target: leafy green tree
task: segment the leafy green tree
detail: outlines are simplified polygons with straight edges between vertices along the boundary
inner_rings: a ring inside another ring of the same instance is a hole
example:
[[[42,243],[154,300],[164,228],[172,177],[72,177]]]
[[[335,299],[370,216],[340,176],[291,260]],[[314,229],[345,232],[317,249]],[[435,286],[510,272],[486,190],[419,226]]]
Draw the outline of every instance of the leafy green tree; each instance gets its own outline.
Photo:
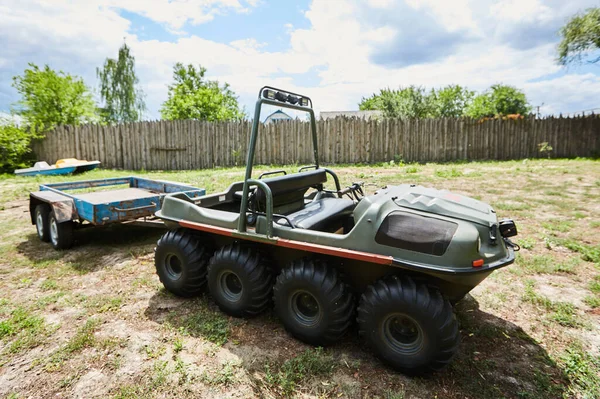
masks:
[[[473,100],[474,96],[474,92],[458,85],[450,85],[436,90],[432,89],[429,95],[429,101],[431,109],[431,117],[460,117],[464,116],[466,110]]]
[[[424,118],[431,117],[432,107],[424,88],[419,86],[410,86],[405,88],[401,88],[397,90],[388,89],[382,89],[379,94],[374,94],[367,98],[363,98],[359,104],[359,110],[381,110],[386,118]]]
[[[559,31],[562,39],[558,46],[558,62],[563,65],[576,61],[581,61],[584,56],[600,49],[600,7],[589,8],[585,13],[574,15],[565,26]],[[592,63],[600,61],[600,56],[589,61]]]
[[[31,156],[30,142],[32,138],[32,134],[24,129],[20,128],[13,122],[6,120],[0,119],[0,172],[12,173],[16,169],[25,167]]]
[[[496,84],[483,93],[475,97],[469,106],[466,111],[466,115],[473,118],[492,117],[499,115],[507,115],[514,114],[527,115],[532,110],[524,92],[512,86],[499,84]]]
[[[100,95],[104,105],[100,112],[103,121],[110,123],[118,123],[133,122],[141,120],[144,112],[146,109],[143,91],[138,87],[139,81],[135,71],[135,57],[131,54],[130,49],[125,43],[119,50],[118,59],[106,58],[103,67],[96,69],[97,75],[100,81]]]
[[[72,76],[61,71],[57,72],[53,70],[46,64],[42,70],[37,65],[30,63],[28,68],[24,71],[23,75],[13,77],[13,86],[21,96],[21,100],[16,103],[13,112],[21,116],[25,124],[33,131],[42,132],[49,130],[58,125],[75,125],[93,121],[97,121],[96,107],[89,89],[80,77]]]
[[[213,121],[238,120],[244,118],[244,112],[240,110],[237,98],[227,83],[220,87],[218,81],[205,80],[206,69],[201,66],[197,68],[191,64],[184,66],[181,62],[174,65],[173,77],[174,83],[168,87],[168,99],[164,102],[160,111],[163,119],[171,120],[190,119]]]
[[[427,94],[423,87],[413,86],[397,89],[399,90],[385,89],[381,90],[379,94],[373,94],[371,97],[363,98],[359,104],[360,110],[379,110],[383,111],[385,117],[394,118],[419,118],[452,117],[459,117],[463,115],[466,108],[472,100],[474,93],[458,85],[450,85],[437,90],[433,89]]]

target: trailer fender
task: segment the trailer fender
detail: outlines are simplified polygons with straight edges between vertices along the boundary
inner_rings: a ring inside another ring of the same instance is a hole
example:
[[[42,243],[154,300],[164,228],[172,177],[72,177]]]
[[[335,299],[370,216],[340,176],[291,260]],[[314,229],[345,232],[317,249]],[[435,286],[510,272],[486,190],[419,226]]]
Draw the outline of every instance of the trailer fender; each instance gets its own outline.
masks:
[[[78,218],[77,210],[73,199],[50,191],[39,191],[30,193],[30,202],[29,204],[31,223],[35,225],[35,209],[37,205],[44,203],[49,205],[54,213],[58,223],[69,221],[77,220]]]

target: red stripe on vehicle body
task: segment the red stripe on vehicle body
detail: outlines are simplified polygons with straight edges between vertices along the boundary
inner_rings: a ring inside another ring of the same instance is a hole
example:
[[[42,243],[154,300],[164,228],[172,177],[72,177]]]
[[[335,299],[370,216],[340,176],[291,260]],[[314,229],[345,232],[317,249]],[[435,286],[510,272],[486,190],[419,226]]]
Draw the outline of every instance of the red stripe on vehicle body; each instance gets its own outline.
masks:
[[[260,240],[267,244],[275,245],[287,248],[296,249],[311,252],[368,262],[387,265],[391,265],[393,260],[392,256],[387,256],[352,250],[341,248],[333,247],[317,244],[303,242],[282,238],[276,238],[278,239],[268,242]],[[178,223],[183,227],[207,232],[227,236],[233,236],[234,230],[226,228],[213,226],[201,223],[184,221]],[[254,241],[251,237],[247,237],[249,241]]]
[[[233,230],[221,227],[214,226],[208,225],[201,223],[182,221],[178,223],[183,227],[189,228],[193,229],[212,233],[220,235],[228,236],[232,236]]]

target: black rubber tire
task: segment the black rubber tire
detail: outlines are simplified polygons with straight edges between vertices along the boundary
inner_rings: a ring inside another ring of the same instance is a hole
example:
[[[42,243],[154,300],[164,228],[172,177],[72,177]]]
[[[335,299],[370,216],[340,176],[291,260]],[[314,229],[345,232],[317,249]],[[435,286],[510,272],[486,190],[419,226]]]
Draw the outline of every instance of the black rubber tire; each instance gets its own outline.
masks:
[[[274,291],[275,310],[287,331],[299,340],[315,346],[324,346],[334,343],[344,335],[353,321],[355,308],[353,296],[348,287],[340,278],[336,270],[319,261],[308,258],[304,258],[293,262],[280,273],[276,280]]]
[[[196,296],[205,291],[206,287],[207,266],[211,255],[210,246],[202,243],[198,237],[184,230],[171,230],[166,233],[158,240],[155,252],[155,267],[160,280],[166,290],[180,297],[191,297]]]
[[[208,286],[212,297],[222,311],[232,316],[246,318],[256,316],[268,308],[271,303],[273,285],[274,281],[272,271],[265,256],[255,249],[237,244],[232,244],[219,249],[210,260],[208,267]]]
[[[71,248],[74,242],[74,222],[70,221],[66,221],[59,224],[53,211],[49,213],[48,221],[49,231],[49,236],[50,242],[53,248],[57,250],[62,250]]]
[[[34,219],[36,223],[36,229],[39,239],[44,242],[50,242],[49,223],[50,206],[47,204],[39,204],[35,207],[34,214]]]
[[[367,343],[384,362],[396,369],[405,373],[415,375],[427,373],[441,369],[448,364],[456,353],[460,342],[459,326],[450,303],[438,290],[423,284],[416,284],[410,277],[389,276],[368,287],[361,298],[358,310],[359,333]]]

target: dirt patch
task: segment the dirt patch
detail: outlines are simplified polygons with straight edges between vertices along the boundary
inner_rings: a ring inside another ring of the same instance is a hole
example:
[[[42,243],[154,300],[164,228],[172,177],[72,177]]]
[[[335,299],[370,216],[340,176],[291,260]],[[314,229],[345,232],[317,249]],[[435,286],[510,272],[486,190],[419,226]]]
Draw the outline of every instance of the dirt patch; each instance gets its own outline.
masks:
[[[449,368],[427,378],[412,378],[388,369],[363,346],[354,327],[342,341],[321,353],[289,336],[271,311],[249,321],[224,317],[208,297],[185,300],[166,294],[154,272],[153,249],[161,231],[122,226],[78,232],[76,247],[69,251],[57,252],[38,240],[28,215],[27,190],[35,188],[35,184],[9,179],[0,182],[0,195],[6,195],[0,215],[0,322],[9,322],[18,308],[31,321],[27,328],[12,335],[0,336],[0,397],[163,398],[282,397],[281,381],[293,382],[290,396],[336,398],[522,398],[593,397],[600,383],[592,364],[582,353],[599,354],[600,308],[589,305],[595,294],[589,284],[600,272],[599,267],[565,244],[569,240],[593,249],[600,245],[596,216],[600,210],[600,162],[580,160],[477,163],[446,165],[396,165],[335,168],[343,185],[360,180],[367,182],[368,193],[385,184],[410,182],[460,192],[493,204],[500,216],[514,218],[521,234],[515,239],[525,247],[516,264],[494,273],[455,307],[461,326],[462,347]],[[274,377],[290,361],[306,353],[332,365],[330,372],[313,376]],[[181,181],[207,187],[223,188],[243,175],[241,168],[218,171],[185,172]],[[571,320],[556,312],[571,312],[580,324],[565,326]],[[150,178],[174,179],[172,174],[151,173]],[[558,309],[546,300],[571,304]],[[593,370],[588,378],[575,368]]]

